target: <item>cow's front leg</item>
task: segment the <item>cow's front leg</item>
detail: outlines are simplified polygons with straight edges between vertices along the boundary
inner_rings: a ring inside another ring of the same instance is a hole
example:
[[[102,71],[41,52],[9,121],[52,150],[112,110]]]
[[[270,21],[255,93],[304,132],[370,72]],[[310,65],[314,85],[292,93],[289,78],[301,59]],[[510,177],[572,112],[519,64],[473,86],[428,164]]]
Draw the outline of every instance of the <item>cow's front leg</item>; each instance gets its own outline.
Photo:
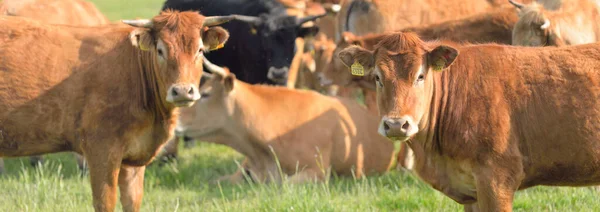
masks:
[[[120,200],[123,207],[123,211],[128,212],[135,212],[139,211],[141,205],[143,194],[143,186],[144,178],[145,166],[137,167],[122,165],[119,175],[119,186],[121,195]]]
[[[512,205],[514,194],[518,188],[521,181],[524,175],[520,163],[512,163],[510,159],[494,160],[501,163],[489,163],[485,166],[478,167],[475,171],[475,176],[477,191],[477,203],[480,211],[512,211]]]
[[[96,212],[114,211],[117,198],[117,191],[119,171],[121,166],[122,156],[122,150],[118,148],[113,148],[97,145],[99,146],[90,147],[84,150],[84,155],[88,163],[90,177],[93,196],[93,204]]]
[[[465,204],[463,205],[464,209],[465,212],[478,212],[480,211],[478,205],[476,201],[475,203],[469,204]]]

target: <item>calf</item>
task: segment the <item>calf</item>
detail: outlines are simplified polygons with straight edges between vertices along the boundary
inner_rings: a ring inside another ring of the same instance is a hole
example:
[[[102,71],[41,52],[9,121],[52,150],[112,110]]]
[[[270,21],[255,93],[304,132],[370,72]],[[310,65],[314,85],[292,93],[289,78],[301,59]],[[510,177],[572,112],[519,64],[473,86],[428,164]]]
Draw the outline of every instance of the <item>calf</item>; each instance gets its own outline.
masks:
[[[597,25],[600,21],[600,8],[596,3],[590,0],[576,0],[563,2],[558,10],[554,11],[545,9],[542,5],[534,2],[528,5],[525,5],[509,0],[517,9],[519,17],[519,21],[515,24],[512,36],[513,40],[512,45],[529,46],[554,46],[573,45],[591,43],[600,41],[600,26]]]
[[[567,186],[584,186],[600,184],[600,85],[598,81],[600,74],[600,43],[560,48],[531,48],[507,46],[492,44],[462,46],[454,43],[437,41],[425,42],[412,33],[393,33],[385,36],[373,50],[352,46],[340,52],[339,58],[357,74],[372,75],[377,86],[377,99],[381,120],[379,134],[407,141],[415,153],[416,171],[426,182],[464,206],[466,211],[511,211],[514,191],[538,185]]]
[[[359,177],[372,172],[387,172],[393,161],[394,148],[391,141],[376,133],[378,119],[368,113],[353,100],[340,98],[330,98],[311,91],[303,91],[260,85],[251,85],[235,79],[233,74],[205,60],[205,67],[214,73],[200,86],[201,98],[194,107],[181,110],[182,115],[178,127],[186,137],[227,145],[246,156],[243,167],[253,180],[261,182],[270,181],[279,181],[283,178],[280,173],[291,176],[291,182],[318,181],[325,179],[329,171],[342,175],[352,175]],[[227,178],[234,183],[243,179],[241,171]]]
[[[201,77],[203,52],[223,45],[229,34],[221,27],[212,27],[235,17],[205,17],[195,12],[176,12],[166,11],[150,20],[123,21],[137,28],[121,24],[99,27],[72,27],[61,25],[45,25],[30,19],[0,15],[0,71],[0,146],[0,157],[24,156],[65,151],[74,151],[83,155],[88,162],[95,211],[113,211],[117,200],[117,188],[119,186],[123,211],[139,211],[143,194],[143,184],[145,165],[151,161],[164,143],[170,138],[177,119],[177,107],[191,106],[200,96],[197,86]]]

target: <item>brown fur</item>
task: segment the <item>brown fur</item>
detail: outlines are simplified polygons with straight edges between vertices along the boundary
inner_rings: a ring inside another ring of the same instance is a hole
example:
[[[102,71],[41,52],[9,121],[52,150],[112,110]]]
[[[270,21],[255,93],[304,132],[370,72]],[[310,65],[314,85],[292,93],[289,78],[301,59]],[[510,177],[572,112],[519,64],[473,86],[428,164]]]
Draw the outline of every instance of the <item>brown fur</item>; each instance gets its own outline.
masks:
[[[5,0],[0,2],[0,15],[7,15],[25,17],[52,24],[61,24],[77,26],[96,26],[108,24],[109,20],[97,9],[93,3],[82,0]]]
[[[358,59],[368,74],[378,75],[378,103],[383,122],[409,116],[415,122],[402,129],[417,128],[413,134],[402,133],[397,127],[386,129],[380,127],[380,133],[404,139],[410,139],[408,143],[415,152],[416,165],[415,170],[425,181],[454,200],[465,205],[465,209],[479,209],[483,211],[511,211],[514,191],[538,185],[569,186],[584,186],[600,184],[600,110],[598,102],[600,95],[600,59],[600,43],[560,48],[535,48],[504,46],[492,44],[463,46],[446,42],[423,42],[413,33],[394,33],[386,36],[373,51],[351,46],[339,54],[347,65]],[[439,60],[444,61],[441,72],[434,71],[432,67]],[[424,67],[424,80],[418,81],[419,67]]]
[[[596,3],[590,0],[573,0],[564,2],[558,10],[547,10],[541,4],[533,3],[528,5],[521,9],[518,9],[519,20],[515,25],[513,31],[513,45],[528,46],[553,46],[572,45],[590,43],[600,41],[600,26],[597,25],[600,21],[599,7]],[[550,24],[546,29],[540,28],[548,19]]]
[[[261,182],[282,180],[276,163],[280,164],[282,173],[290,176],[291,182],[319,181],[324,180],[329,171],[341,175],[361,177],[372,172],[382,173],[388,170],[392,164],[394,151],[392,142],[386,138],[375,133],[377,125],[377,118],[369,114],[353,100],[327,97],[311,91],[301,91],[261,85],[250,85],[235,79],[232,74],[222,75],[213,73],[213,77],[202,86],[201,90],[208,95],[197,102],[193,108],[181,109],[180,127],[186,136],[200,140],[227,145],[246,156],[243,168],[249,171],[253,180]],[[236,183],[243,179],[241,171],[225,179]]]
[[[89,165],[95,211],[113,211],[116,203],[118,185],[121,192],[121,202],[125,211],[138,211],[142,201],[144,166],[150,162],[164,143],[170,138],[177,118],[176,104],[165,100],[170,86],[181,84],[198,85],[202,71],[201,58],[198,49],[201,36],[210,41],[216,35],[227,35],[226,31],[219,27],[201,29],[204,17],[195,12],[164,12],[153,19],[153,29],[134,28],[120,24],[100,27],[73,27],[43,24],[27,19],[6,16],[0,17],[0,66],[0,134],[0,157],[24,156],[65,151],[74,151],[84,155]],[[155,44],[159,41],[163,42],[167,50],[163,59],[159,58]]]
[[[77,0],[7,0],[3,1],[0,1],[0,15],[6,15],[26,17],[34,19],[45,23],[71,25],[76,26],[97,26],[107,24],[109,23],[108,19],[95,7],[93,3]],[[31,164],[37,164],[44,159],[40,156],[34,156],[30,158]],[[85,167],[85,163],[80,155],[75,155],[79,167],[81,168]],[[3,162],[0,162],[0,175],[3,171]]]

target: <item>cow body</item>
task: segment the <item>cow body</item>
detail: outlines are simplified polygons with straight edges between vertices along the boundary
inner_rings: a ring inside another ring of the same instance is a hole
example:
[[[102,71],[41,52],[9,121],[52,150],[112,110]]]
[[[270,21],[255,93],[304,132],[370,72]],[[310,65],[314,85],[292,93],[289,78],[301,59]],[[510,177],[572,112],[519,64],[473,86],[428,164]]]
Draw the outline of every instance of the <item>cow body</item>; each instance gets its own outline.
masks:
[[[163,10],[172,9],[184,11],[189,10],[200,11],[209,15],[224,15],[237,14],[255,17],[253,20],[244,22],[236,21],[224,24],[224,28],[231,32],[232,38],[224,48],[207,55],[209,59],[217,64],[227,66],[243,81],[253,84],[263,83],[285,85],[287,81],[287,72],[294,56],[295,38],[317,33],[318,27],[301,27],[306,20],[314,20],[314,18],[308,17],[302,21],[294,16],[287,16],[285,7],[275,0],[260,0],[256,1],[246,0],[222,0],[218,1],[208,0],[195,0],[191,1],[169,0],[164,3]]]
[[[82,0],[5,0],[0,3],[0,15],[7,15],[25,17],[52,24],[62,24],[78,26],[97,26],[110,23],[109,20],[95,7],[93,3]]]
[[[95,7],[93,3],[81,0],[6,0],[1,2],[0,3],[0,15],[7,15],[31,18],[45,23],[54,24],[59,24],[77,26],[98,26],[110,23],[108,19]],[[85,170],[85,163],[80,155],[75,154],[79,168],[84,174]],[[37,165],[43,161],[43,156],[31,156],[30,161],[31,165]],[[0,163],[0,175],[2,172],[2,163]]]
[[[351,47],[341,52],[340,57],[349,66],[355,59],[364,65],[367,72],[376,76],[379,108],[382,117],[379,133],[404,140],[411,139],[409,144],[415,153],[417,173],[428,183],[454,200],[465,205],[466,210],[477,209],[485,211],[511,211],[514,191],[538,185],[571,186],[586,186],[600,183],[600,110],[598,102],[600,95],[600,87],[597,80],[600,76],[600,45],[592,44],[561,48],[530,48],[503,46],[491,44],[462,46],[443,42],[423,42],[414,33],[393,33],[384,38],[374,51]],[[407,52],[399,56],[393,56],[397,52]]]
[[[143,28],[134,28],[124,25],[113,25],[101,27],[74,27],[42,24],[33,20],[6,16],[0,18],[0,59],[0,126],[0,157],[24,156],[65,151],[74,151],[83,155],[88,162],[96,211],[113,211],[115,206],[117,184],[121,192],[121,202],[125,211],[139,211],[143,189],[144,166],[152,160],[161,146],[170,138],[176,121],[175,107],[186,106],[200,95],[196,93],[202,67],[189,64],[199,64],[202,57],[197,48],[204,50],[201,39],[204,20],[208,19],[196,13],[176,13],[166,12],[150,20],[139,20],[134,23],[143,23]],[[206,28],[207,43],[215,43],[215,36],[226,36],[223,28]],[[177,90],[183,87],[187,94],[183,95]],[[181,42],[191,46],[174,46]]]
[[[591,0],[574,0],[563,2],[557,10],[550,10],[546,9],[540,4],[534,2],[528,5],[523,5],[512,2],[518,9],[519,20],[515,25],[513,31],[513,45],[530,46],[555,46],[585,44],[600,41],[600,26],[596,23],[600,22],[600,8],[597,3]]]
[[[327,97],[312,91],[302,91],[259,85],[250,85],[235,79],[233,75],[227,73],[223,75],[213,72],[213,77],[201,86],[206,95],[193,107],[183,110],[178,128],[185,136],[197,139],[226,145],[245,155],[247,159],[243,166],[256,181],[281,181],[278,163],[284,175],[290,175],[293,182],[300,182],[324,179],[329,171],[342,175],[359,177],[372,172],[382,173],[388,170],[393,160],[394,149],[391,141],[376,133],[378,119],[368,113],[353,100],[349,99]],[[242,173],[238,172],[227,179],[236,182],[241,180]]]
[[[499,5],[486,0],[472,0],[466,1],[462,0],[440,1],[433,0],[423,1],[399,0],[347,0],[342,3],[342,8],[338,16],[338,28],[336,37],[336,41],[340,41],[343,32],[350,32],[357,35],[365,35],[369,33],[381,33],[394,30],[399,30],[407,27],[427,24],[431,24],[443,21],[461,18],[473,15],[477,13],[484,12],[491,8],[498,7]]]

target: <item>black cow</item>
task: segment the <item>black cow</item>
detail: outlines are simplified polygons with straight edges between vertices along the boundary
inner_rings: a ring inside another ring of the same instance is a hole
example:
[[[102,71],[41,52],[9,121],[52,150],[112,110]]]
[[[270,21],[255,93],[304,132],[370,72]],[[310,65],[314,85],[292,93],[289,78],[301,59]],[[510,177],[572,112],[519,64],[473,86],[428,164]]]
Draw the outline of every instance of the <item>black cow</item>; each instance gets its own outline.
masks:
[[[184,11],[189,10],[201,11],[206,16],[239,14],[246,17],[238,17],[237,20],[221,25],[230,32],[231,37],[223,49],[206,54],[206,58],[218,65],[228,67],[241,80],[253,84],[263,83],[285,85],[287,79],[288,69],[294,56],[295,38],[313,35],[318,32],[318,27],[301,27],[303,23],[315,20],[322,16],[309,16],[301,18],[286,15],[285,6],[274,0],[167,0],[164,4],[162,10],[171,9]]]

